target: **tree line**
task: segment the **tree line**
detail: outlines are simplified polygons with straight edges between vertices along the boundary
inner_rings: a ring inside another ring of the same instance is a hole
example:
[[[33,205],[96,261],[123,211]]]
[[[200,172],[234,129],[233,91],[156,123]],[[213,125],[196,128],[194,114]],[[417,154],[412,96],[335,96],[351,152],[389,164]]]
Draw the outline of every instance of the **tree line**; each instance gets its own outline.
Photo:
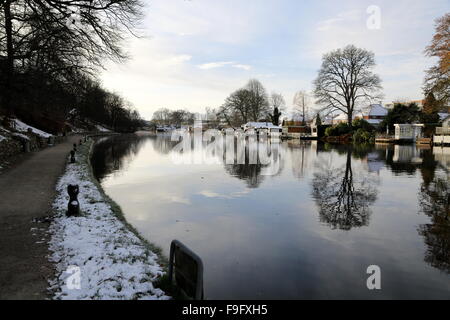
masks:
[[[224,104],[219,109],[217,113],[219,120],[233,127],[237,127],[248,122],[256,122],[260,121],[267,122],[271,122],[275,125],[279,124],[280,118],[286,107],[285,101],[282,95],[278,93],[273,93],[269,96],[261,82],[256,79],[251,79],[244,87],[237,90],[227,97]]]
[[[304,90],[296,93],[293,102],[297,116],[305,124],[307,118],[319,118],[332,117],[340,113],[346,115],[348,125],[351,131],[354,117],[357,113],[364,112],[371,104],[379,102],[383,98],[381,78],[373,72],[376,65],[374,53],[370,51],[351,45],[325,54],[322,58],[322,64],[313,83],[313,94],[318,108],[311,114],[311,97]],[[390,112],[386,124],[390,125],[392,118],[401,121],[407,119],[413,119],[429,124],[437,124],[439,120],[438,112],[448,112],[450,99],[450,12],[436,20],[435,34],[430,45],[426,47],[425,56],[438,58],[437,64],[427,70],[424,82],[423,91],[425,98],[424,108],[420,112],[413,106],[409,111],[405,111],[408,106],[397,105],[394,111]],[[249,121],[270,121],[278,125],[281,111],[285,112],[285,101],[280,94],[273,94],[269,97],[265,89],[258,80],[252,79],[246,86],[235,91],[228,97],[220,108],[217,115],[223,121],[234,127],[238,126]],[[402,118],[406,112],[409,116]]]
[[[52,123],[63,124],[69,116],[77,115],[78,120],[89,119],[118,131],[131,131],[140,124],[140,115],[123,98],[104,89],[95,75],[107,60],[122,62],[126,57],[120,45],[126,34],[133,33],[141,18],[142,3],[138,0],[79,0],[75,1],[47,0],[32,1],[26,0],[0,0],[0,71],[2,76],[0,80],[0,111],[8,117],[17,116],[35,125]],[[53,131],[57,130],[53,124]]]

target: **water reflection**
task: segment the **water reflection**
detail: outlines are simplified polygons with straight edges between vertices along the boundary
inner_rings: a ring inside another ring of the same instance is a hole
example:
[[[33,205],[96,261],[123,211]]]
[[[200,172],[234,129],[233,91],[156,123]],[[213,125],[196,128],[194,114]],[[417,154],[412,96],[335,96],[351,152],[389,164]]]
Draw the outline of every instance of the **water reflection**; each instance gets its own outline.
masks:
[[[450,189],[449,172],[445,166],[437,170],[439,164],[446,163],[445,158],[441,155],[447,151],[436,147],[437,151],[434,155],[429,151],[424,159],[424,165],[421,170],[423,180],[419,194],[420,211],[430,217],[430,223],[421,225],[418,228],[420,235],[422,235],[427,246],[425,261],[432,266],[450,274]],[[436,154],[441,162],[435,161],[435,154]]]
[[[209,155],[217,160],[214,164],[174,164],[171,158],[176,142],[170,141],[170,136],[139,136],[129,135],[103,140],[96,145],[92,160],[94,171],[109,195],[121,205],[127,218],[145,237],[165,249],[175,237],[184,242],[201,256],[205,265],[205,295],[211,299],[234,299],[365,298],[445,298],[450,296],[449,267],[450,238],[449,229],[449,195],[450,149],[387,145],[348,147],[309,142],[291,141],[283,142],[277,151],[265,142],[273,161],[266,165],[249,163],[247,148],[244,164],[226,164],[227,153]],[[375,293],[367,291],[365,270],[369,264],[380,264],[384,273],[382,292]],[[188,156],[196,157],[193,150]]]
[[[93,169],[94,176],[100,181],[113,172],[118,172],[124,170],[126,170],[127,164],[131,162],[134,156],[138,154],[144,144],[151,137],[148,135],[140,135],[130,134],[128,135],[122,135],[111,138],[101,138],[96,141],[94,154],[91,158],[91,162]]]
[[[319,208],[320,221],[324,222],[334,229],[349,230],[355,227],[367,226],[369,224],[370,210],[370,205],[376,201],[377,197],[377,186],[378,180],[363,170],[355,170],[352,166],[352,153],[356,157],[363,157],[368,155],[360,149],[346,148],[346,156],[345,164],[339,167],[335,167],[331,158],[327,161],[319,161],[317,164],[317,169],[312,180],[313,196],[316,201]],[[338,148],[340,152],[345,149]]]

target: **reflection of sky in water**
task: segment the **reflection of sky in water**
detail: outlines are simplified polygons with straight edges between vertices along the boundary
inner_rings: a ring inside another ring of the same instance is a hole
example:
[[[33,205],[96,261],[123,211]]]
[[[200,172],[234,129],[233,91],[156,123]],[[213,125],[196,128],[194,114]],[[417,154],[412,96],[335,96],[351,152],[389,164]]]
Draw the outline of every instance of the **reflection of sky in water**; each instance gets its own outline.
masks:
[[[161,137],[122,138],[98,144],[93,162],[97,176],[102,177],[102,184],[109,195],[120,204],[127,218],[146,238],[162,247],[167,255],[171,239],[179,239],[202,257],[205,267],[205,294],[207,298],[223,298],[250,299],[254,298],[287,299],[318,298],[450,298],[449,270],[431,265],[424,260],[427,252],[433,249],[418,232],[419,227],[432,223],[435,212],[425,214],[419,204],[418,195],[423,185],[423,175],[448,177],[439,162],[427,167],[427,159],[434,156],[430,150],[418,150],[411,146],[396,149],[390,146],[351,151],[350,158],[346,148],[332,148],[315,143],[284,142],[281,148],[279,170],[276,175],[260,176],[259,168],[219,164],[203,165],[173,164],[170,159],[170,151],[173,145]],[[338,188],[346,172],[351,174],[353,187],[363,193],[354,199],[367,203],[358,203],[356,209],[367,208],[367,220],[346,220],[347,216],[337,218],[326,206],[328,202],[316,196]],[[382,290],[377,293],[366,289],[366,267],[373,264],[380,265],[382,272]],[[322,184],[320,179],[333,179],[322,185],[325,190],[313,191],[313,186]],[[449,254],[435,255],[448,266]],[[450,239],[440,233],[440,239],[448,246]],[[368,197],[364,192],[372,192]]]

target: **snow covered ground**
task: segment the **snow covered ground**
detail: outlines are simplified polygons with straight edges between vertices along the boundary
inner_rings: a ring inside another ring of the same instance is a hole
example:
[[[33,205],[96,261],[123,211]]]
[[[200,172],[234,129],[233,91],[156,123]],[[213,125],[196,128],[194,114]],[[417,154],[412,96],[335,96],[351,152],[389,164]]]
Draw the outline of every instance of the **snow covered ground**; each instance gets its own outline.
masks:
[[[52,135],[41,130],[40,130],[28,125],[21,121],[17,119],[14,119],[15,125],[15,129],[20,132],[27,132],[29,128],[36,134],[42,137],[47,138],[51,136],[53,136]]]
[[[97,130],[101,132],[111,132],[111,130],[107,129],[100,125],[96,125]]]
[[[92,182],[87,163],[87,145],[81,147],[76,164],[68,164],[65,174],[60,179],[57,185],[57,196],[53,205],[56,212],[56,217],[50,227],[51,239],[49,244],[52,252],[49,259],[56,264],[57,278],[50,282],[50,289],[54,294],[54,299],[169,299],[162,290],[154,288],[152,282],[164,274],[162,267],[158,264],[157,256],[146,247],[139,238],[126,227],[114,214],[109,203],[105,200],[97,186]],[[78,197],[82,217],[67,217],[65,214],[68,202],[67,188],[68,184],[77,184],[80,188],[80,193]]]

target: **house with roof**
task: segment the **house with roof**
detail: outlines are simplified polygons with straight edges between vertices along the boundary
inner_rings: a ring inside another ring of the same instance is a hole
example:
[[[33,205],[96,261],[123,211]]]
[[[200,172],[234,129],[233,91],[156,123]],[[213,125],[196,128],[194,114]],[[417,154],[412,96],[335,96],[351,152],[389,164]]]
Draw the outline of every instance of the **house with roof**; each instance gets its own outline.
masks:
[[[382,121],[384,120],[388,113],[388,110],[385,108],[380,104],[372,104],[369,111],[367,115],[363,116],[363,119],[367,121],[370,124],[374,126],[379,126]]]

